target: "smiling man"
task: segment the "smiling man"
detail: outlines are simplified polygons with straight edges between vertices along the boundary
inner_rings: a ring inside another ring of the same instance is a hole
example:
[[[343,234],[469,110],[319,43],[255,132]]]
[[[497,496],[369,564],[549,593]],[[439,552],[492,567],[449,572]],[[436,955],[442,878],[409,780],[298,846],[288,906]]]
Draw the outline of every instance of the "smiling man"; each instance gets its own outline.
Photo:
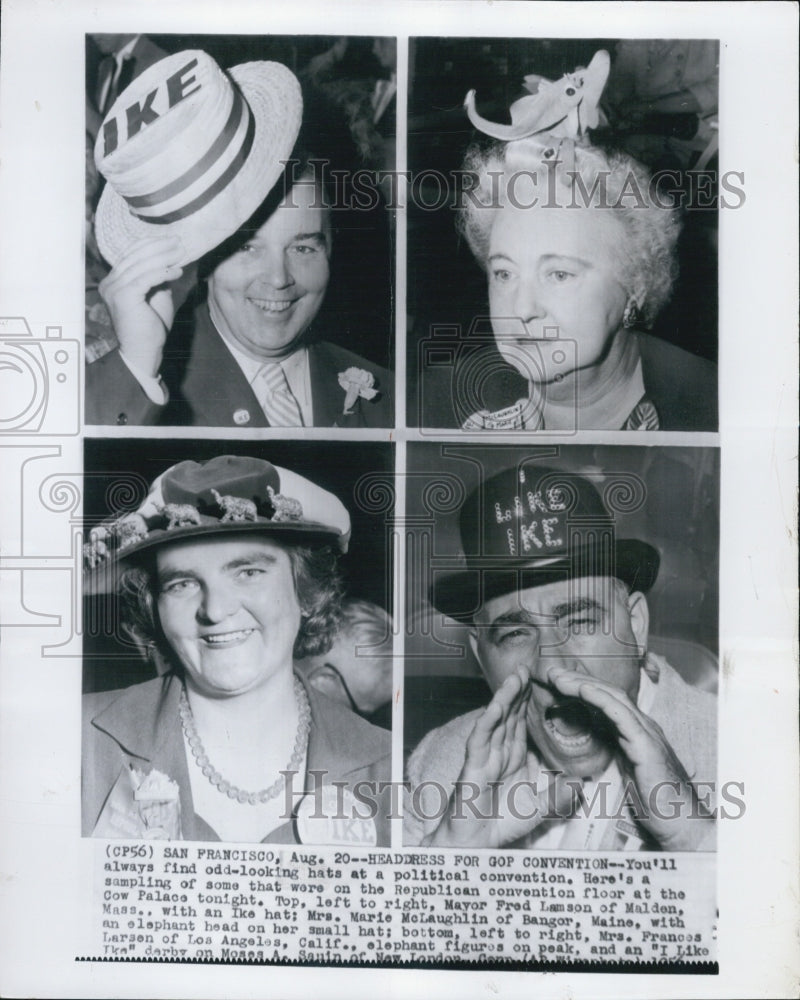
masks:
[[[274,63],[250,63],[223,74],[207,54],[182,52],[157,63],[123,93],[110,110],[98,136],[94,159],[107,181],[94,222],[99,246],[113,268],[99,285],[119,346],[87,367],[86,422],[92,424],[150,424],[241,427],[385,427],[393,425],[392,373],[325,339],[318,316],[329,285],[332,238],[329,207],[297,139],[302,102],[297,81],[285,67]],[[194,262],[206,295],[194,310],[178,308],[195,281]]]
[[[614,538],[614,525],[593,485],[581,477],[525,462],[484,482],[463,504],[460,523],[467,568],[434,580],[432,601],[439,612],[472,621],[470,641],[493,695],[488,707],[459,717],[425,736],[407,765],[411,794],[404,821],[406,844],[594,850],[711,850],[714,844],[714,825],[708,791],[716,775],[716,705],[714,697],[687,685],[664,659],[648,652],[649,613],[645,593],[656,580],[659,562],[658,552],[642,540]]]

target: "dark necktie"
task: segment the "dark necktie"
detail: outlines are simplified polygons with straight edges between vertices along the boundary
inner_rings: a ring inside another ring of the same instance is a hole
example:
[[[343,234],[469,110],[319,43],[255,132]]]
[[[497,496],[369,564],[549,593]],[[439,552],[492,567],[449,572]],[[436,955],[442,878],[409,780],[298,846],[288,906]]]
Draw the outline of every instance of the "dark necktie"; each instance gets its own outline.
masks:
[[[96,105],[101,115],[105,116],[119,95],[125,90],[132,80],[134,75],[134,59],[129,55],[124,56],[118,73],[118,64],[115,55],[105,56],[100,64],[98,72],[98,83],[96,95]]]

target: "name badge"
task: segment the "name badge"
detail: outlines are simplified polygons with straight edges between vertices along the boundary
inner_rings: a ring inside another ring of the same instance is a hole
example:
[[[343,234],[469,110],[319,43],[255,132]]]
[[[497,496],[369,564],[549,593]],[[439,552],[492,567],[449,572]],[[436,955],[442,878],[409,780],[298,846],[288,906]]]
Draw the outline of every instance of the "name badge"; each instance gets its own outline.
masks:
[[[296,812],[296,825],[299,841],[304,844],[364,846],[375,846],[377,842],[377,829],[373,818],[363,818],[368,806],[363,803],[359,803],[348,788],[326,784],[317,787],[314,792],[307,794],[301,801]]]
[[[523,413],[524,400],[520,400],[510,406],[494,412],[485,410],[479,411],[468,418],[461,427],[466,430],[508,430],[523,429],[525,425]]]

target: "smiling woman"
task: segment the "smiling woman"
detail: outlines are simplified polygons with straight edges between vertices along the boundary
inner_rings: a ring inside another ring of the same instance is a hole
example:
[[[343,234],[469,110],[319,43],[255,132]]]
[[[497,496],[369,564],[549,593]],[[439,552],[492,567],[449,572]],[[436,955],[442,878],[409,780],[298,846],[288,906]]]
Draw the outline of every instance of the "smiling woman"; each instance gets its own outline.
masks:
[[[158,591],[158,617],[166,640],[183,667],[186,686],[210,697],[229,697],[258,689],[291,663],[301,616],[287,551],[269,540],[240,541],[218,539],[203,541],[163,547],[156,555],[156,575]]]
[[[88,696],[84,708],[84,831],[85,835],[203,840],[294,842],[299,832],[293,807],[320,784],[380,781],[389,778],[389,736],[305,684],[294,672],[294,659],[328,651],[339,621],[341,592],[336,553],[347,551],[350,517],[337,498],[303,477],[259,459],[223,456],[204,463],[183,462],[160,475],[138,511],[94,528],[85,552],[89,591],[110,587],[117,571],[124,626],[138,643],[151,649],[165,670],[159,678],[127,689]],[[388,843],[388,809],[356,827],[363,844]],[[323,818],[313,842],[337,842]]]

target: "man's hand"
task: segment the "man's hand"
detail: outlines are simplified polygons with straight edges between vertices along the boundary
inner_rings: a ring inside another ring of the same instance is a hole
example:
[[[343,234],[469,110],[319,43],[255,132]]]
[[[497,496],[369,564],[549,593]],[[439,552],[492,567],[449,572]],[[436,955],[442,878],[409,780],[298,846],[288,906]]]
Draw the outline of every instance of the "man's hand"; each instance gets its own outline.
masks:
[[[549,810],[552,816],[553,802],[559,810],[571,802],[571,791],[559,782],[554,792],[536,788],[530,779],[538,774],[538,765],[530,770],[527,740],[526,711],[531,689],[530,675],[526,667],[519,667],[500,687],[477,722],[466,744],[466,757],[445,814],[436,830],[423,839],[422,845],[497,848],[516,841],[534,829]]]
[[[170,284],[182,276],[183,270],[178,263],[183,253],[183,245],[178,237],[159,237],[140,240],[131,246],[99,285],[99,291],[109,310],[122,354],[135,368],[154,378],[160,369],[165,341],[174,317],[174,302]]]
[[[669,851],[689,851],[698,849],[709,837],[714,821],[702,806],[687,774],[659,726],[637,708],[626,692],[615,686],[599,680],[586,673],[562,667],[552,667],[547,674],[550,685],[564,696],[575,697],[600,710],[616,729],[623,770],[632,777],[647,815],[636,819],[654,838],[662,849]]]

